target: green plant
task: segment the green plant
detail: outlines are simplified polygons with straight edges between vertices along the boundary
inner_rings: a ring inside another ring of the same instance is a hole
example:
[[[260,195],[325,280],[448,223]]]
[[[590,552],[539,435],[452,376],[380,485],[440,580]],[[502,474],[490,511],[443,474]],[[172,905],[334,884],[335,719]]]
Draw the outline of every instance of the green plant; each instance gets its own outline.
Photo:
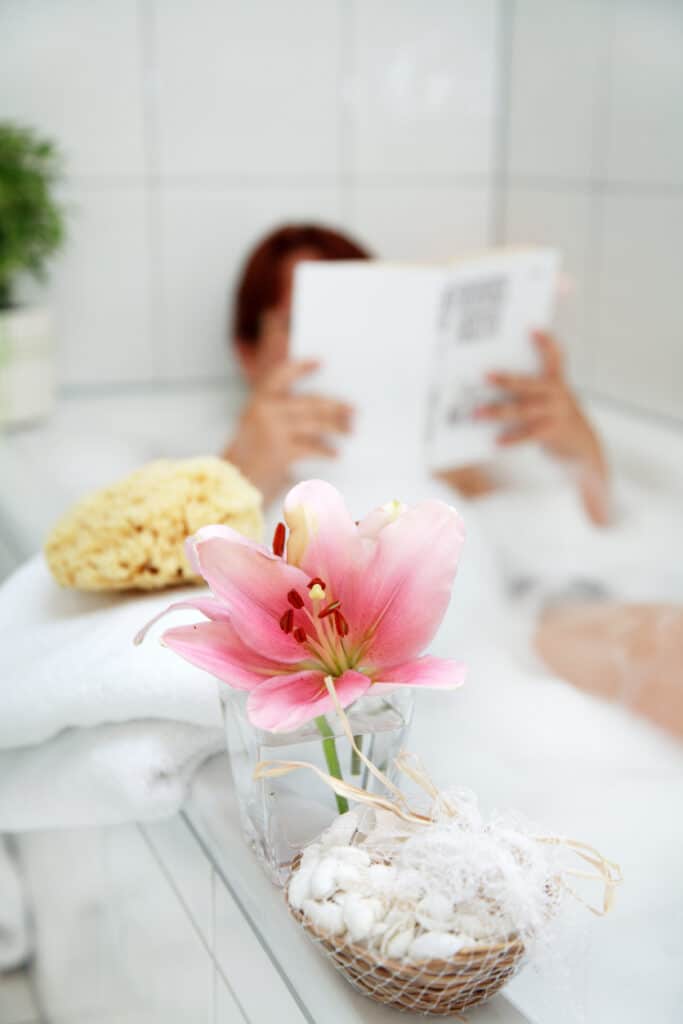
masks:
[[[60,161],[55,145],[50,141],[42,138],[30,128],[0,121],[0,309],[9,307],[12,303],[12,282],[19,273],[27,271],[39,277],[43,276],[47,259],[62,243],[64,235],[63,214],[53,195],[53,186],[59,174]]]

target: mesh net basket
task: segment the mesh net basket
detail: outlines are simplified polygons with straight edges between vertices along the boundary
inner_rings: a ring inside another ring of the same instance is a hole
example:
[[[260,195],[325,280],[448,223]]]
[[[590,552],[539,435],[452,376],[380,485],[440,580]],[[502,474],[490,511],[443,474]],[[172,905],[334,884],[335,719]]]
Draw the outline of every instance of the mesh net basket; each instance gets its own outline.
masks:
[[[477,945],[459,951],[447,959],[435,959],[413,962],[383,957],[361,944],[326,934],[312,923],[302,912],[293,908],[286,898],[290,913],[310,937],[325,953],[353,986],[370,998],[399,1010],[446,1016],[456,1014],[485,1002],[503,987],[522,966],[526,947],[518,937],[512,937],[503,942]],[[292,873],[296,872],[300,862],[298,857],[292,865]]]

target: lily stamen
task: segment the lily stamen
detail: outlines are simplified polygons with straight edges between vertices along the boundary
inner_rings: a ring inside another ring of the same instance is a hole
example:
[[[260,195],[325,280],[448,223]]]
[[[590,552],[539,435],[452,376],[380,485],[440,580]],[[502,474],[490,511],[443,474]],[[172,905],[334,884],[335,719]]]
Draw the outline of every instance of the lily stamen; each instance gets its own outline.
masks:
[[[280,628],[286,633],[291,633],[293,626],[293,620],[294,614],[291,608],[284,612],[279,621]]]
[[[335,612],[339,608],[341,604],[340,600],[335,600],[327,605],[324,609],[321,610],[318,617],[321,619],[324,619]]]
[[[339,610],[334,610],[334,621],[337,632],[340,637],[345,637],[349,632],[349,626],[347,621]]]
[[[286,529],[284,523],[279,522],[275,528],[272,544],[273,552],[276,556],[280,557],[283,555],[285,547]]]
[[[300,609],[304,607],[304,600],[296,590],[292,589],[287,593],[287,599],[292,606],[296,609]]]
[[[295,640],[299,643],[303,643],[307,640],[307,635],[305,631],[301,626],[297,626],[293,631],[293,636]]]

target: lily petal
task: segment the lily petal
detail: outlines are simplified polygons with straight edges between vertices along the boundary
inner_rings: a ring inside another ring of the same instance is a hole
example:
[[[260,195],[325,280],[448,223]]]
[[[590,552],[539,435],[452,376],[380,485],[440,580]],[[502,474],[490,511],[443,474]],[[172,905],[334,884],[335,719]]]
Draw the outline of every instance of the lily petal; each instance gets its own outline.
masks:
[[[231,622],[249,647],[264,653],[265,657],[291,664],[301,660],[301,648],[290,633],[284,633],[279,624],[283,612],[289,607],[287,596],[289,591],[296,590],[306,599],[308,578],[302,571],[226,527],[212,527],[211,531],[221,530],[221,535],[201,532],[194,538],[194,549],[201,574],[220,601],[225,602]]]
[[[462,663],[454,660],[438,658],[428,655],[417,659],[411,660],[381,671],[380,681],[373,685],[373,692],[378,692],[386,684],[392,688],[397,685],[423,686],[428,688],[443,689],[455,689],[462,685],[466,676],[466,666]]]
[[[334,706],[325,684],[323,672],[303,671],[298,673],[278,676],[267,680],[250,692],[247,705],[249,717],[256,727],[273,732],[282,732],[292,730],[304,723],[332,711]],[[347,706],[368,690],[371,684],[368,676],[350,670],[334,680],[336,694],[342,706]]]
[[[285,671],[287,666],[264,658],[245,644],[229,621],[211,621],[176,627],[166,631],[162,637],[162,642],[186,660],[198,667],[208,671],[221,680],[238,689],[251,690],[269,677],[276,676]]]
[[[397,519],[384,527],[378,534],[374,556],[365,570],[360,599],[356,607],[344,609],[349,622],[362,622],[371,633],[371,640],[365,652],[365,658],[376,665],[391,665],[415,658],[431,641],[443,617],[450,599],[451,588],[464,538],[463,522],[455,510],[443,502],[429,501],[413,507],[404,507]]]
[[[211,620],[228,621],[229,615],[226,608],[213,598],[207,597],[205,598],[189,599],[184,601],[174,602],[151,619],[134,637],[133,642],[136,646],[141,644],[150,629],[163,617],[174,610],[195,610],[199,611]]]
[[[391,523],[397,520],[406,508],[399,500],[394,500],[376,508],[365,516],[358,524],[358,532],[362,537],[376,540],[381,530]]]
[[[309,577],[317,576],[324,579],[334,599],[345,599],[344,589],[361,565],[366,548],[358,534],[356,526],[341,495],[332,485],[320,480],[310,480],[297,485],[287,495],[284,505],[284,516],[290,531],[287,544],[287,558],[290,563],[300,566]]]

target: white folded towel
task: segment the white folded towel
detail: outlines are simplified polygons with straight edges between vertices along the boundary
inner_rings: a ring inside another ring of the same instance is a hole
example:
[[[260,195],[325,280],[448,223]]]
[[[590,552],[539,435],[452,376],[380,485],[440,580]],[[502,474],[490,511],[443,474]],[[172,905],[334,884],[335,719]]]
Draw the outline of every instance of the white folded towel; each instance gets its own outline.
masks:
[[[86,727],[145,719],[160,719],[218,728],[222,722],[216,683],[207,675],[158,645],[153,635],[139,648],[131,642],[139,628],[172,601],[199,592],[193,588],[142,596],[89,594],[63,590],[52,579],[41,556],[35,556],[0,586],[0,749],[37,744],[69,727]],[[194,613],[176,613],[173,624],[198,618]]]
[[[51,577],[40,555],[28,562],[0,587],[0,833],[158,818],[177,812],[196,766],[223,746],[222,714],[215,680],[158,645],[152,636],[141,648],[133,645],[133,636],[153,615],[188,590],[138,596],[96,595],[62,590]]]
[[[86,729],[69,729],[37,746],[0,751],[0,832],[22,832],[31,830],[117,824],[122,822],[158,819],[175,814],[181,807],[196,768],[206,759],[225,747],[224,730],[166,721],[144,720],[119,724],[103,725]]]

